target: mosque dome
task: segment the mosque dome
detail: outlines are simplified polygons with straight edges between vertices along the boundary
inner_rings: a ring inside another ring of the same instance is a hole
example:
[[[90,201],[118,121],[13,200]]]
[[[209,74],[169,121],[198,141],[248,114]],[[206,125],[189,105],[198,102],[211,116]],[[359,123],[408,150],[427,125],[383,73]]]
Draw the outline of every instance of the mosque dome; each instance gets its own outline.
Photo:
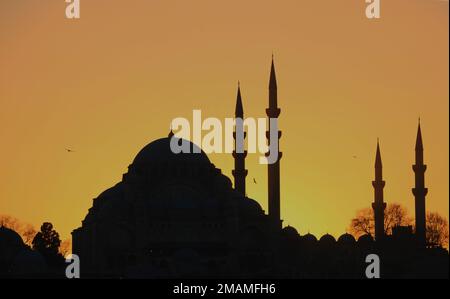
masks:
[[[301,237],[303,243],[305,243],[307,245],[313,245],[317,243],[317,238],[313,235],[309,233],[307,233],[307,234]]]
[[[288,225],[282,229],[282,235],[290,239],[295,239],[299,237],[299,233],[298,232],[295,228]]]
[[[213,263],[212,269],[228,259],[228,250],[217,249],[232,246],[237,242],[246,250],[259,253],[267,250],[268,233],[264,230],[269,222],[260,204],[234,188],[231,180],[212,164],[207,155],[191,142],[184,140],[186,148],[190,148],[190,152],[177,154],[172,151],[171,142],[176,141],[176,137],[171,136],[150,142],[137,154],[119,183],[103,192],[95,198],[86,218],[82,222],[82,227],[73,231],[74,252],[89,255],[105,250],[107,263],[120,267],[122,261],[131,267],[137,266],[133,273],[148,273],[144,268],[141,272],[140,267],[147,267],[148,261],[141,258],[141,252],[146,252],[149,256],[152,266],[160,267],[163,262],[176,272],[200,268],[197,256],[210,259],[206,264]],[[223,260],[217,261],[217,254],[223,255]],[[193,271],[202,274],[201,269]],[[87,265],[87,269],[95,265]],[[165,256],[160,261],[159,256]]]
[[[0,229],[0,242],[1,248],[20,248],[24,246],[24,243],[21,237],[18,233],[11,229],[1,226]]]
[[[186,153],[181,152],[177,154],[172,151],[171,146],[171,141],[172,137],[166,137],[154,141],[146,145],[136,156],[132,164],[137,167],[149,166],[150,165],[175,163],[186,164],[195,164],[200,166],[212,164],[207,156],[198,146],[187,140],[174,137],[179,143],[183,142],[187,142],[189,146],[190,152]]]
[[[319,243],[325,245],[331,245],[335,244],[336,241],[334,237],[328,233],[324,235],[319,239]]]
[[[239,198],[238,201],[239,207],[242,213],[246,215],[253,215],[257,216],[262,215],[263,211],[259,203],[251,198],[246,197],[244,198]]]
[[[370,246],[374,241],[373,237],[369,234],[367,234],[360,236],[358,239],[358,244],[361,246]]]
[[[353,245],[357,242],[356,241],[352,234],[345,233],[339,237],[337,242],[342,245]]]

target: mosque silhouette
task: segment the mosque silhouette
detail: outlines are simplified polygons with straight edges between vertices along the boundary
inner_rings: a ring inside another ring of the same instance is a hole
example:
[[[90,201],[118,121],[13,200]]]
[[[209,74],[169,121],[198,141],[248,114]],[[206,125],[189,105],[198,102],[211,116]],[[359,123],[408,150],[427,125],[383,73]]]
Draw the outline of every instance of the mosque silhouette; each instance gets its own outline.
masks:
[[[309,233],[301,236],[294,227],[283,225],[280,215],[280,161],[282,154],[279,150],[276,162],[268,165],[268,215],[264,212],[258,202],[246,196],[246,179],[248,172],[245,165],[247,152],[237,151],[237,136],[246,136],[243,127],[236,128],[233,136],[235,140],[233,182],[209,161],[208,156],[189,140],[190,153],[173,154],[170,145],[172,138],[177,138],[172,132],[166,137],[151,142],[138,153],[120,182],[97,197],[80,227],[72,232],[72,252],[80,257],[81,278],[314,278],[366,278],[367,255],[374,254],[380,256],[381,278],[448,278],[448,250],[426,242],[425,173],[427,167],[424,163],[422,134],[419,121],[415,150],[416,154],[413,170],[415,174],[415,185],[412,191],[415,198],[415,232],[411,226],[395,226],[390,235],[385,234],[384,225],[385,202],[383,196],[384,182],[382,172],[382,161],[379,143],[376,148],[373,210],[375,223],[375,236],[367,234],[356,239],[350,234],[344,234],[337,239],[327,233],[319,239]],[[0,277],[41,277],[47,273],[45,261],[39,253],[27,247],[19,235],[11,229],[0,227]],[[278,106],[275,67],[272,59],[269,83],[269,108],[265,110],[268,118],[278,118],[281,111]],[[239,85],[235,113],[235,118],[245,118]]]
[[[82,273],[88,277],[178,278],[365,278],[366,256],[373,253],[380,255],[382,277],[448,277],[448,251],[425,244],[425,196],[427,192],[424,182],[425,169],[420,123],[416,142],[415,185],[413,192],[416,204],[416,232],[410,227],[394,227],[392,235],[385,235],[383,221],[386,204],[383,199],[383,187],[381,152],[378,144],[376,153],[374,189],[375,199],[372,205],[375,217],[375,236],[363,235],[356,241],[351,234],[344,234],[336,240],[328,233],[318,240],[311,234],[301,235],[291,226],[282,227],[280,215],[280,150],[276,162],[268,165],[268,211],[267,215],[256,201],[246,196],[246,178],[248,171],[245,167],[246,152],[241,153],[233,152],[234,162],[234,189],[230,179],[214,166],[202,150],[200,154],[172,153],[170,146],[170,138],[176,138],[171,131],[168,137],[151,142],[138,153],[121,182],[102,193],[95,199],[81,227],[73,231],[73,252],[80,256]],[[265,110],[268,118],[278,118],[281,111],[278,105],[275,66],[272,58],[269,85],[269,108]],[[238,86],[235,114],[235,118],[244,118],[241,92]],[[189,143],[192,149],[197,145]]]

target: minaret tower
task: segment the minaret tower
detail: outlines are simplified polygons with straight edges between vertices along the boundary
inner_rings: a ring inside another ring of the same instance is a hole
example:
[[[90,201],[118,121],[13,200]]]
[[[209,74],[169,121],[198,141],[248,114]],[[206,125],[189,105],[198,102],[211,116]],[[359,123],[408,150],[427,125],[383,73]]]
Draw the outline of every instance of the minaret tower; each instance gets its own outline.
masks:
[[[244,117],[242,101],[240,89],[240,85],[238,82],[238,87],[236,104],[235,113],[235,120],[240,119],[236,123],[235,131],[233,134],[235,141],[235,147],[233,152],[234,164],[234,169],[232,173],[234,177],[234,184],[235,190],[242,194],[244,196],[246,196],[246,177],[249,171],[245,169],[245,159],[247,155],[247,151],[244,150],[244,141],[246,134],[244,130],[243,121]],[[241,143],[239,147],[237,138],[241,137]]]
[[[282,222],[280,216],[280,161],[282,154],[279,150],[279,141],[277,150],[278,154],[276,162],[272,164],[268,164],[268,207],[269,217],[276,228],[282,229]],[[278,107],[277,98],[277,86],[275,69],[273,55],[272,60],[269,84],[269,107],[266,111],[267,118],[277,119],[281,111]],[[270,144],[270,120],[269,123],[269,130],[266,134],[268,141],[269,146]],[[278,131],[278,142],[281,137],[281,131]],[[270,156],[270,153],[266,154]]]
[[[372,183],[374,190],[374,202],[372,203],[372,207],[374,211],[375,229],[375,241],[381,241],[384,236],[384,212],[386,207],[386,203],[384,201],[384,197],[383,190],[385,185],[385,181],[383,180],[382,171],[382,163],[380,150],[379,141],[377,141],[377,146],[375,164],[375,179]]]
[[[426,246],[426,220],[425,197],[427,194],[428,190],[425,186],[425,172],[427,167],[424,163],[422,135],[421,133],[420,118],[419,120],[415,150],[415,165],[412,167],[415,174],[415,187],[411,190],[415,198],[415,211],[416,233],[416,237],[418,242],[420,246]]]

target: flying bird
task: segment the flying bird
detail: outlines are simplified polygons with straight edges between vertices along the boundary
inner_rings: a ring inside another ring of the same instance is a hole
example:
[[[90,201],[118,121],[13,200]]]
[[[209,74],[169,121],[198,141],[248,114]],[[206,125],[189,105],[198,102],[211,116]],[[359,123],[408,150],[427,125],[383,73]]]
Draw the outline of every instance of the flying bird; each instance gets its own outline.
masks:
[[[76,152],[74,150],[67,148],[66,147],[66,151],[69,153]]]
[[[256,179],[254,177],[253,180],[254,184],[257,184]]]

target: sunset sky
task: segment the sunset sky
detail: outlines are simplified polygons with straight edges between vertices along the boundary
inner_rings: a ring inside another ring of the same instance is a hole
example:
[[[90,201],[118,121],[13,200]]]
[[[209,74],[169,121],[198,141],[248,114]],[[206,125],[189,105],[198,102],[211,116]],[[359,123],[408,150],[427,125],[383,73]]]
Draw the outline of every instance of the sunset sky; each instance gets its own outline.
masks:
[[[328,232],[337,237],[346,231],[356,210],[370,206],[373,199],[372,181],[377,136],[380,140],[385,182],[385,201],[405,205],[414,217],[413,176],[414,149],[418,118],[422,120],[428,193],[426,210],[435,211],[449,218],[449,120],[448,1],[430,0],[381,0],[381,20],[366,19],[364,0],[100,0],[81,0],[81,20],[65,19],[65,0],[0,0],[0,214],[12,215],[37,227],[44,221],[51,221],[64,240],[80,225],[95,197],[119,181],[140,149],[153,140],[168,135],[170,121],[178,116],[192,119],[192,109],[201,109],[203,117],[233,117],[237,84],[240,79],[245,116],[264,117],[268,102],[268,84],[271,54],[275,54],[280,110],[279,126],[283,133],[280,145],[283,155],[281,162],[281,210],[285,225],[295,226],[302,235],[309,232],[319,236]],[[267,167],[258,163],[259,154],[248,155],[248,196],[256,199],[267,212]],[[231,154],[210,155],[212,162],[230,177],[233,161]]]

